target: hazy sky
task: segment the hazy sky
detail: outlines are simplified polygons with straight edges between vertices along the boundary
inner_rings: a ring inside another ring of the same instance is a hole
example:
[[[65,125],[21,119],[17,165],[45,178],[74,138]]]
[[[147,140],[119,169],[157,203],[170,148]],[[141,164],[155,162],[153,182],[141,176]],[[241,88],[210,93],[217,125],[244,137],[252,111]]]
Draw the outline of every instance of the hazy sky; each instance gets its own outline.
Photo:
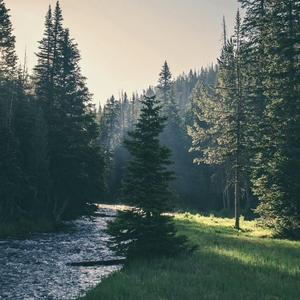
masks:
[[[198,69],[216,61],[220,49],[222,26],[222,15],[226,17],[229,31],[233,26],[233,22],[237,7],[237,0],[60,0],[66,26],[70,28],[72,36],[77,40],[82,57],[82,64],[83,73],[88,79],[88,87],[94,95],[94,101],[104,103],[111,94],[118,95],[122,90],[130,92],[139,91],[157,82],[157,77],[164,60],[168,61],[173,75],[177,75],[190,69]],[[55,5],[56,0],[5,0],[11,15],[17,41],[17,51],[22,61],[27,46],[28,63],[30,70],[36,61],[37,41],[42,38],[44,19],[49,4]]]

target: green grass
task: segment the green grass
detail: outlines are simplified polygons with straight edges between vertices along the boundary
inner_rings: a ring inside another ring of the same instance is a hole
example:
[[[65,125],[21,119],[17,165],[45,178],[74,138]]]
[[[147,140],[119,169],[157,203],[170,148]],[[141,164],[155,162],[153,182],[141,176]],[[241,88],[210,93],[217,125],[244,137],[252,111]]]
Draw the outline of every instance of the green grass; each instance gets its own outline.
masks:
[[[233,220],[213,217],[204,217],[199,215],[181,214],[176,216],[176,222],[180,233],[188,236],[191,241],[200,247],[193,255],[184,255],[174,258],[154,260],[150,262],[144,261],[131,262],[127,267],[103,280],[96,288],[90,291],[84,300],[122,300],[141,299],[148,300],[182,300],[205,299],[244,299],[265,300],[286,299],[293,300],[300,299],[300,242],[272,239],[270,231],[259,228],[254,221],[246,221],[242,220],[241,225],[244,230],[238,231],[233,228]]]
[[[41,219],[42,220],[21,220],[11,223],[0,223],[0,238],[4,238],[18,236],[24,236],[33,233],[38,233],[53,232],[57,231],[60,227],[61,225],[55,223],[50,221]]]

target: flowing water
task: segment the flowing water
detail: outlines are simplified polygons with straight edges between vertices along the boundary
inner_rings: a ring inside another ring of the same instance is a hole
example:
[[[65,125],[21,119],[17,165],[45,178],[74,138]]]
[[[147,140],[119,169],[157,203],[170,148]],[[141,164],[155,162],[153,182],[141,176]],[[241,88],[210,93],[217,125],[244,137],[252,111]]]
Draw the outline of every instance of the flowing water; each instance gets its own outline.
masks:
[[[57,300],[70,299],[75,299],[80,296],[85,294],[86,291],[100,282],[103,277],[121,268],[121,266],[73,267],[65,265],[70,262],[89,261],[112,259],[115,258],[108,248],[107,245],[108,236],[104,232],[108,220],[111,220],[115,216],[116,211],[109,208],[99,208],[99,216],[93,217],[93,219],[84,217],[76,221],[70,222],[71,230],[58,233],[37,234],[25,239],[12,239],[0,240],[0,299],[24,300],[39,299],[53,299]]]

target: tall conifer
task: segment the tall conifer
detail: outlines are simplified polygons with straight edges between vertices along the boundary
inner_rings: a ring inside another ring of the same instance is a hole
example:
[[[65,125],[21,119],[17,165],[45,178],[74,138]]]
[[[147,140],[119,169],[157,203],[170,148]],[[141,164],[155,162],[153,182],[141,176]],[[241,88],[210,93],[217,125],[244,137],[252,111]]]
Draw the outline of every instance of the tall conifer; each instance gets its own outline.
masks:
[[[87,88],[79,66],[80,56],[77,45],[71,37],[69,31],[63,27],[63,18],[59,2],[57,2],[53,15],[50,7],[46,16],[44,36],[40,43],[37,66],[35,68],[35,82],[37,97],[43,110],[47,125],[49,156],[49,169],[52,183],[50,196],[52,203],[52,216],[57,220],[68,217],[74,217],[86,212],[88,202],[93,202],[98,198],[103,186],[103,172],[104,164],[99,147],[96,142],[98,134],[95,111],[91,101],[91,95]]]
[[[131,206],[131,210],[120,213],[115,222],[111,223],[109,231],[113,236],[114,247],[119,253],[128,255],[128,257],[146,257],[150,258],[159,255],[170,255],[175,253],[182,249],[185,240],[181,237],[176,237],[176,231],[170,216],[162,215],[170,209],[171,199],[172,195],[169,189],[169,184],[174,174],[167,169],[170,164],[170,150],[164,146],[160,146],[159,136],[163,129],[166,118],[161,116],[161,107],[158,100],[153,96],[146,96],[142,102],[143,106],[141,111],[141,115],[134,131],[129,133],[129,137],[125,142],[126,147],[132,156],[128,169],[128,173],[124,180],[123,190],[125,203]]]
[[[15,133],[14,124],[14,116],[16,96],[16,91],[15,93],[17,73],[16,67],[17,59],[15,51],[15,38],[13,34],[9,13],[3,0],[0,3],[0,157],[0,219],[12,219],[19,211],[19,207],[21,200],[21,187],[24,173],[21,168],[19,146]]]
[[[266,104],[264,114],[265,125],[259,145],[259,150],[256,157],[254,173],[254,190],[260,201],[258,209],[264,223],[272,227],[280,234],[300,238],[300,204],[299,197],[300,189],[299,178],[300,162],[299,155],[300,141],[299,137],[300,127],[300,100],[299,96],[300,86],[300,75],[299,71],[300,61],[299,39],[300,25],[299,21],[300,9],[300,1],[287,0],[281,1],[273,0],[268,2],[265,49],[266,69],[263,83],[265,88]]]
[[[191,150],[200,152],[199,157],[194,161],[198,163],[215,164],[225,164],[229,170],[231,176],[230,180],[234,187],[235,201],[235,227],[239,228],[241,197],[241,192],[246,175],[245,170],[248,163],[247,146],[247,134],[246,130],[247,122],[246,116],[247,108],[243,96],[242,81],[241,33],[240,31],[241,19],[238,11],[236,18],[235,34],[226,44],[223,49],[219,62],[219,66],[218,83],[216,92],[211,89],[201,85],[199,90],[200,98],[195,109],[195,121],[194,125],[189,127],[189,133],[193,141],[193,145]]]

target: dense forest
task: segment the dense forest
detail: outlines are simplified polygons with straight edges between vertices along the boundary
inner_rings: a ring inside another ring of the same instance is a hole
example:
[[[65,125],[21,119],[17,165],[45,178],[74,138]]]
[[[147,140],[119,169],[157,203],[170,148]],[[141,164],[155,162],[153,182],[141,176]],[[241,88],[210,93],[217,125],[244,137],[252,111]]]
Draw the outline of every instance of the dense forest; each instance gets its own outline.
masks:
[[[157,85],[152,87],[160,108],[159,115],[167,117],[158,138],[162,146],[171,149],[169,171],[175,178],[170,185],[173,192],[173,207],[180,210],[191,209],[204,212],[216,211],[226,215],[235,214],[235,227],[239,228],[240,214],[250,218],[259,217],[263,225],[271,227],[280,235],[299,239],[300,235],[300,96],[300,2],[291,0],[240,0],[244,18],[237,12],[233,36],[228,36],[224,19],[222,50],[216,64],[194,70],[176,77],[172,77],[171,68],[166,61],[158,72]],[[2,0],[0,5],[0,222],[12,222],[17,219],[48,219],[57,222],[90,213],[93,209],[93,203],[122,203],[124,196],[124,186],[135,173],[129,167],[132,156],[128,140],[141,124],[147,103],[144,96],[146,92],[129,95],[125,92],[119,97],[111,96],[103,107],[96,109],[80,68],[80,56],[77,45],[68,29],[64,27],[62,12],[58,1],[53,10],[49,8],[45,19],[44,34],[39,43],[38,60],[33,72],[28,72],[26,65],[20,65],[15,50],[15,38],[8,8]]]
[[[217,65],[190,72],[173,79],[166,61],[159,74],[157,87],[153,87],[162,106],[162,113],[168,117],[166,126],[160,137],[161,142],[171,150],[174,163],[170,168],[176,173],[176,178],[171,185],[177,196],[176,204],[178,208],[191,208],[203,211],[222,211],[226,216],[235,210],[236,224],[239,229],[239,218],[241,214],[251,218],[259,217],[263,224],[271,227],[280,234],[298,238],[300,233],[299,168],[300,125],[299,70],[300,57],[299,38],[299,3],[294,1],[240,1],[245,13],[243,21],[238,11],[233,36],[227,36],[225,18],[223,24],[223,46]],[[122,180],[127,176],[125,167],[129,157],[123,145],[123,140],[139,118],[141,95],[135,94],[129,99],[125,92],[119,100],[112,96],[98,113],[101,129],[100,142],[103,147],[108,168],[106,175],[108,187],[108,199],[118,201]]]
[[[0,75],[1,79],[1,98],[0,107],[1,119],[0,136],[1,142],[0,179],[0,219],[7,222],[22,218],[36,219],[43,218],[59,221],[79,216],[89,211],[89,204],[99,200],[99,196],[103,189],[103,180],[104,160],[98,141],[99,132],[91,96],[87,88],[79,66],[80,58],[76,43],[71,37],[68,29],[64,28],[62,12],[58,2],[53,12],[50,7],[45,20],[45,28],[44,35],[39,43],[38,62],[32,75],[28,74],[26,67],[19,66],[15,51],[15,42],[8,10],[2,0],[0,1],[1,55]]]
[[[76,299],[87,300],[228,299],[299,300],[300,287],[300,0],[258,0],[218,1],[196,0],[134,1],[130,0],[84,1],[51,1],[44,20],[37,12],[45,1],[35,0],[18,1],[0,0],[0,299]],[[41,22],[39,35],[33,36],[37,51],[19,61],[14,26],[34,15]],[[212,26],[227,8],[235,18],[220,20],[219,32],[203,25]],[[104,91],[104,99],[98,99],[91,92],[94,69],[100,92]],[[204,53],[217,48],[219,43],[218,57],[210,63]],[[89,37],[79,46],[73,37],[79,33]],[[128,88],[117,95],[110,95],[115,87],[123,84]],[[135,48],[141,53],[142,61],[131,61]],[[148,35],[151,30],[158,37],[150,47]],[[203,45],[208,35],[213,35],[214,45]],[[81,57],[80,48],[93,50],[87,56]],[[195,51],[192,64],[187,64],[192,47]],[[27,57],[36,58],[31,66],[27,62]],[[144,76],[157,78],[150,84]],[[169,43],[177,42],[176,50],[170,47]],[[64,26],[71,20],[73,30]],[[82,74],[89,69],[89,80]],[[207,65],[197,65],[197,61],[205,61]],[[64,20],[62,7],[68,11]],[[170,33],[181,38],[166,37]],[[178,66],[189,65],[185,71]],[[104,29],[95,24],[105,24]]]

